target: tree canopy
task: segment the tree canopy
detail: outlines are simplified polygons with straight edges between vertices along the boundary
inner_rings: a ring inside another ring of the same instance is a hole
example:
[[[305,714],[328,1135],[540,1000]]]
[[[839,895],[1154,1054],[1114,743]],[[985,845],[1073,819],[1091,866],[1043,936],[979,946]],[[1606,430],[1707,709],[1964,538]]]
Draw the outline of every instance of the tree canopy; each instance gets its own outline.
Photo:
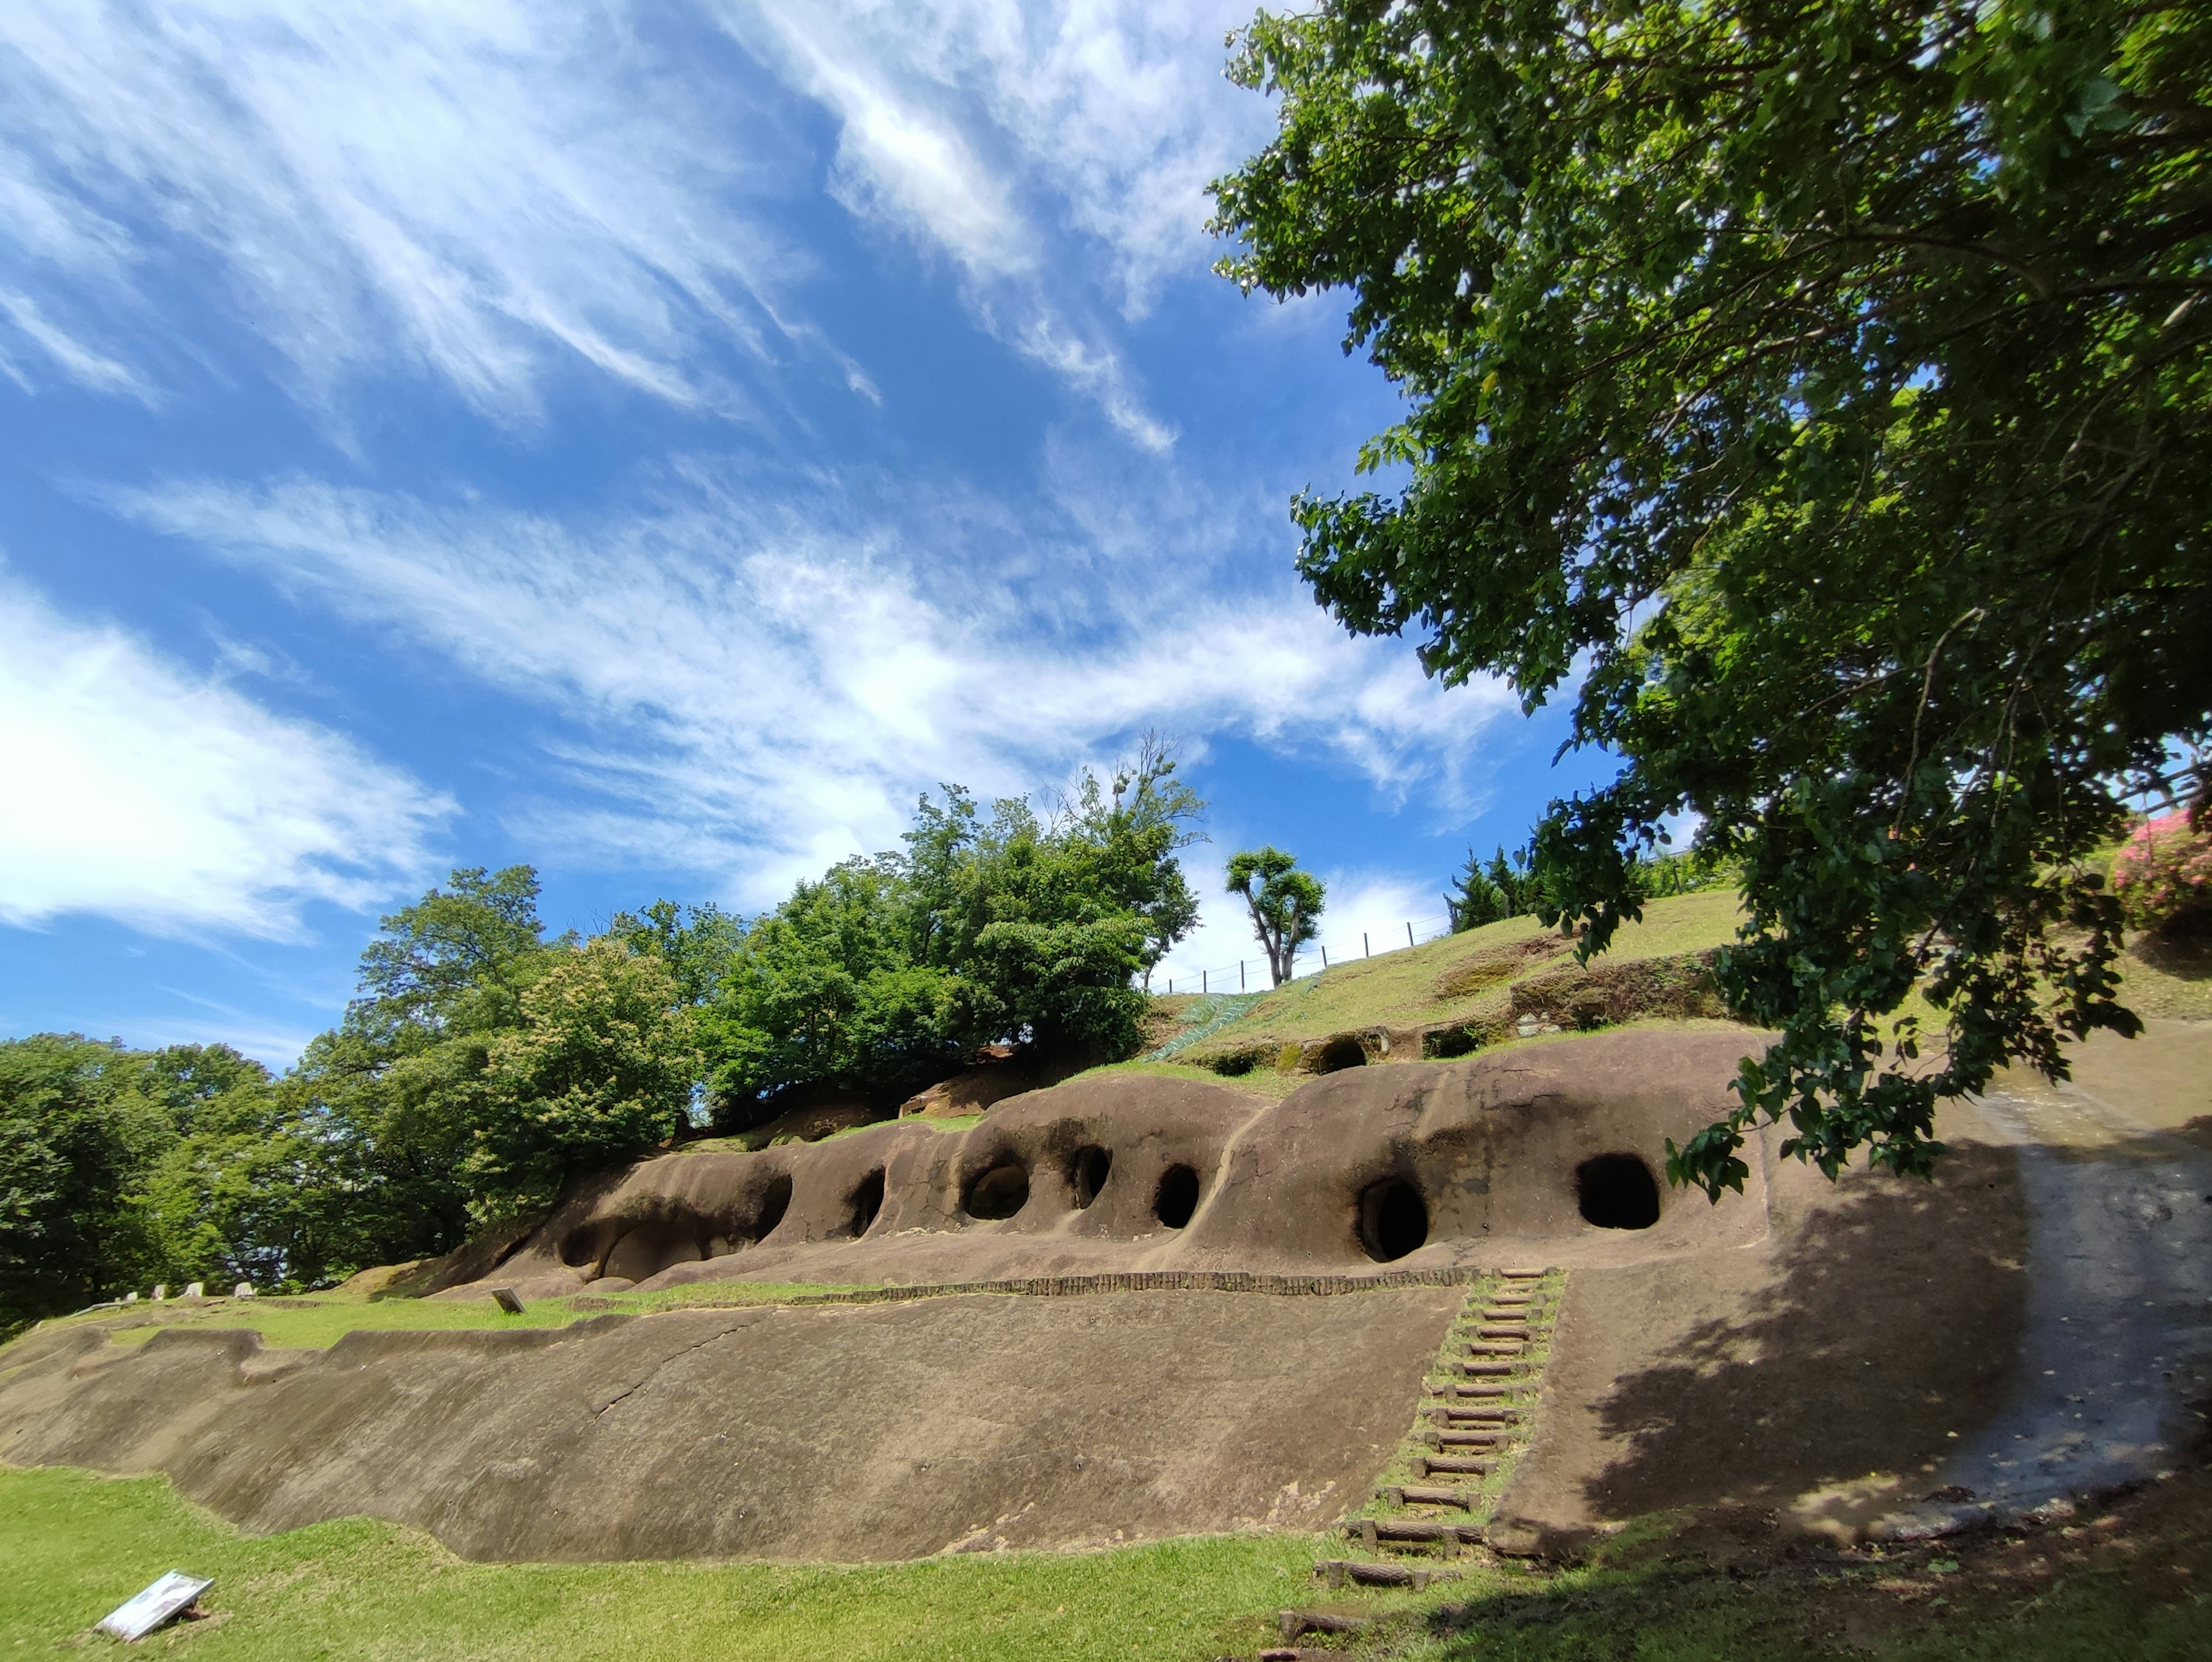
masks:
[[[1406,418],[1362,449],[1360,467],[1400,477],[1396,491],[1300,496],[1301,569],[1321,602],[1357,632],[1416,631],[1425,667],[1449,681],[1500,674],[1534,707],[1579,673],[1572,737],[1624,758],[1613,785],[1552,807],[1535,839],[1550,916],[1585,925],[1588,953],[1639,910],[1637,860],[1676,815],[1698,815],[1700,852],[1741,863],[1748,919],[1717,972],[1731,1008],[1780,1035],[1741,1070],[1736,1111],[1669,1158],[1675,1180],[1740,1187],[1747,1129],[1787,1119],[1787,1149],[1834,1173],[1856,1149],[1901,1172],[1930,1170],[1936,1101],[1982,1087],[2008,1058],[2063,1075],[2063,1038],[2136,1025],[2114,991],[2120,917],[2087,857],[2121,827],[2128,799],[2202,788],[2176,767],[2212,730],[2210,514],[2212,19],[2201,8],[2017,0],[1735,0],[1619,6],[1596,0],[1337,0],[1293,17],[1263,15],[1242,35],[1232,75],[1281,100],[1277,138],[1216,187],[1218,230],[1242,240],[1221,269],[1250,291],[1351,290],[1349,336],[1408,396]],[[1936,1055],[1897,1009],[1917,985],[1945,1016]]]
[[[1273,985],[1279,987],[1293,975],[1297,949],[1316,937],[1326,898],[1325,885],[1315,875],[1297,868],[1295,856],[1271,845],[1232,855],[1225,872],[1226,888],[1244,899],[1255,931],[1267,959]]]
[[[1202,803],[1175,777],[1174,757],[1152,740],[1105,784],[1089,770],[1048,819],[1018,799],[997,801],[988,816],[964,788],[945,786],[941,801],[923,796],[901,849],[843,862],[754,923],[734,953],[702,1025],[719,1123],[742,1128],[804,1093],[840,1092],[887,1104],[959,1070],[984,1044],[1012,1041],[1045,1058],[1123,1055],[1134,1045],[1145,998],[1136,983],[1194,923],[1197,907],[1176,857]]]
[[[1538,904],[1537,887],[1527,849],[1516,849],[1510,855],[1501,844],[1486,865],[1470,849],[1467,863],[1456,875],[1444,898],[1452,931],[1462,932],[1506,918],[1534,913]]]

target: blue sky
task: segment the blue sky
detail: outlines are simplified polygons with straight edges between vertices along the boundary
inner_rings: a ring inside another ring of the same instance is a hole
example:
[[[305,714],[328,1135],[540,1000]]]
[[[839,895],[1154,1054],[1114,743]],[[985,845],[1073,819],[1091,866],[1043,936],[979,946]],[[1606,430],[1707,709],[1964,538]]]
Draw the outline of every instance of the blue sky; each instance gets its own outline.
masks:
[[[838,857],[893,845],[918,792],[957,779],[986,796],[1048,791],[1165,729],[1212,810],[1194,862],[1209,909],[1174,972],[1253,955],[1217,868],[1237,845],[1279,841],[1330,880],[1332,942],[1428,916],[1466,846],[1517,842],[1544,800],[1604,770],[1594,757],[1550,765],[1565,724],[1493,685],[1438,688],[1401,642],[1356,642],[1327,620],[1293,576],[1292,492],[1346,488],[1357,442],[1395,417],[1396,395],[1341,343],[1344,298],[1247,299],[1212,273],[1202,185],[1266,139],[1271,106],[1222,80],[1223,37],[1249,9],[1200,3],[465,3],[463,0],[12,0],[0,21],[0,1030],[226,1040],[280,1064],[339,1013],[374,919],[459,865],[537,864],[550,923],[586,928],[659,895],[757,910]]]

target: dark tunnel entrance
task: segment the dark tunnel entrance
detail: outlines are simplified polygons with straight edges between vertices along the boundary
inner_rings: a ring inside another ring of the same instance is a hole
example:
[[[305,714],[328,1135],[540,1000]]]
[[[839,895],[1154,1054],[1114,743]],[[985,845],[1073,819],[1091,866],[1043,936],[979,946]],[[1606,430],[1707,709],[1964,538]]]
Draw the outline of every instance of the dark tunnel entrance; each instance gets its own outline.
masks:
[[[1328,1039],[1313,1053],[1309,1065],[1311,1072],[1321,1075],[1366,1065],[1368,1058],[1361,1041],[1355,1035],[1343,1034]]]
[[[1070,1162],[1070,1184],[1077,1208],[1086,1208],[1094,1202],[1103,1187],[1110,1172],[1112,1161],[1110,1154],[1102,1148],[1089,1146],[1077,1151]]]
[[[981,1221],[1000,1221],[1013,1217],[1026,1204],[1030,1189],[1027,1169],[1018,1163],[1009,1162],[997,1166],[978,1177],[969,1187],[963,1208],[970,1217]]]
[[[755,1242],[764,1239],[780,1225],[787,1211],[793,1194],[793,1184],[790,1176],[785,1173],[772,1179],[763,1194],[752,1233]]]
[[[1405,1180],[1392,1178],[1372,1185],[1361,1195],[1358,1208],[1358,1233],[1362,1245],[1370,1258],[1382,1263],[1395,1261],[1422,1247],[1427,1241],[1430,1222],[1425,1203],[1418,1190]]]
[[[1577,1167],[1575,1176],[1578,1209],[1584,1221],[1602,1229],[1648,1229],[1658,1221],[1661,1208],[1657,1185],[1647,1164],[1637,1155],[1611,1153],[1589,1159]]]
[[[1155,1194],[1154,1210],[1158,1221],[1169,1228],[1182,1229],[1190,1221],[1199,1202],[1200,1186],[1197,1172],[1188,1166],[1171,1166],[1163,1173]]]
[[[885,1186],[884,1172],[880,1167],[868,1175],[848,1197],[851,1211],[849,1233],[855,1239],[864,1235],[879,1215],[884,1200]]]

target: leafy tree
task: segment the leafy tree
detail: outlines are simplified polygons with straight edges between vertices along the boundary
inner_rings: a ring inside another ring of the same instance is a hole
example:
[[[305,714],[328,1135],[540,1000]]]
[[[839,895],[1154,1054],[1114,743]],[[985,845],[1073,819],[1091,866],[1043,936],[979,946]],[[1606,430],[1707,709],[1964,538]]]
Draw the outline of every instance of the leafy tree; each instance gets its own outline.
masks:
[[[1530,914],[1540,907],[1540,890],[1528,851],[1518,849],[1510,855],[1501,844],[1486,866],[1470,851],[1467,865],[1455,880],[1454,891],[1444,897],[1455,933],[1505,918]]]
[[[43,1034],[0,1044],[0,1337],[36,1319],[82,1307],[155,1278],[161,1261],[155,1234],[141,1192],[143,1173],[179,1133],[169,1107],[146,1092],[146,1056],[77,1035]]]
[[[1269,845],[1233,855],[1227,865],[1226,888],[1245,899],[1255,930],[1267,959],[1272,984],[1278,987],[1292,975],[1297,948],[1315,938],[1325,902],[1325,887],[1317,877],[1297,868],[1294,856]]]
[[[243,1280],[264,1290],[305,1290],[341,1277],[362,1263],[362,1245],[358,1237],[359,1163],[328,1120],[280,1090],[265,1068],[223,1046],[180,1046],[154,1053],[148,1070],[156,1090],[180,1081],[191,1091],[189,1106],[179,1117],[184,1130],[144,1173],[143,1192],[164,1279],[226,1287]]]
[[[1073,802],[1063,806],[1061,820],[1079,831],[1092,847],[1104,892],[1145,922],[1140,979],[1146,989],[1158,962],[1198,923],[1199,904],[1175,854],[1200,837],[1190,826],[1203,812],[1204,803],[1189,786],[1174,777],[1178,764],[1171,742],[1155,731],[1145,734],[1136,757],[1114,768],[1109,794],[1087,769]]]
[[[910,1093],[957,1069],[980,1022],[968,1007],[968,993],[947,965],[924,962],[935,939],[949,940],[960,926],[949,889],[934,908],[916,898],[909,874],[896,855],[843,862],[817,882],[801,882],[789,899],[750,927],[703,1020],[716,1123],[738,1129],[775,1113],[777,1097],[795,1088],[832,1087],[884,1099]],[[940,822],[931,853],[955,869]]]
[[[497,1026],[512,1021],[521,989],[544,944],[536,904],[540,887],[533,868],[516,865],[491,874],[484,868],[455,868],[446,889],[432,889],[413,905],[380,920],[381,937],[365,948],[360,963],[359,996],[349,1008],[349,1020],[368,1030],[382,1032],[404,1024],[430,1033]]]
[[[481,1226],[550,1208],[571,1178],[629,1160],[672,1135],[686,1116],[701,1062],[693,1046],[693,1020],[668,965],[658,953],[635,952],[620,940],[606,936],[561,950],[519,995],[520,1022],[491,1039],[471,1152],[463,1167],[471,1218]]]
[[[465,1241],[472,1227],[467,1160],[476,1148],[476,1133],[493,1111],[487,1087],[494,1039],[524,1024],[523,995],[573,940],[547,942],[537,911],[538,880],[533,868],[520,865],[490,874],[481,868],[455,870],[447,885],[380,921],[380,934],[362,954],[359,992],[339,1026],[313,1039],[280,1091],[294,1122],[325,1127],[331,1164],[349,1196],[349,1244],[332,1245],[325,1262],[337,1270],[446,1252]]]
[[[1736,884],[1740,875],[1731,865],[1716,857],[1711,849],[1693,849],[1648,853],[1639,859],[1636,875],[1638,891],[1644,898],[1665,898],[1705,892]]]
[[[988,816],[960,786],[921,800],[902,849],[842,863],[746,929],[702,1020],[717,1124],[738,1129],[772,1116],[799,1093],[853,1093],[879,1104],[895,1101],[960,1069],[984,1044],[1011,1041],[1048,1060],[1124,1055],[1135,1043],[1145,998],[1133,983],[1194,924],[1196,907],[1175,855],[1201,803],[1174,777],[1175,761],[1164,745],[1150,737],[1138,757],[1103,783],[1088,771],[1048,821],[1017,799],[994,803]]]
[[[1481,861],[1470,848],[1466,866],[1454,877],[1452,887],[1443,896],[1452,930],[1455,933],[1474,929],[1510,916],[1509,898],[1498,883],[1487,874]]]
[[[1586,953],[1638,913],[1638,853],[1685,809],[1702,816],[1698,848],[1741,865],[1747,921],[1717,971],[1731,1008],[1780,1036],[1741,1070],[1734,1112],[1669,1157],[1669,1175],[1714,1194],[1743,1182],[1746,1131],[1786,1119],[1785,1149],[1834,1173],[1854,1152],[1910,1173],[1933,1166],[1932,1110],[2015,1058],[2063,1077],[2063,1038],[2138,1026],[2116,997],[2118,912],[2086,856],[2122,826],[2125,797],[2172,788],[2166,760],[2212,730],[2211,380],[2211,18],[2200,8],[2060,0],[1674,0],[1625,8],[1589,0],[1327,0],[1308,14],[1260,17],[1244,34],[1232,73],[1281,97],[1278,137],[1217,189],[1217,228],[1244,240],[1222,268],[1249,290],[1351,289],[1350,336],[1409,396],[1407,418],[1362,450],[1363,468],[1407,470],[1401,492],[1298,500],[1302,571],[1340,620],[1358,632],[1419,631],[1424,664],[1448,681],[1502,673],[1533,707],[1583,665],[1573,735],[1625,758],[1615,784],[1551,807],[1536,836],[1546,915],[1587,924]],[[1941,1054],[1925,1059],[1899,1005],[1918,986],[1946,1016]]]
[[[661,898],[645,908],[641,914],[619,913],[611,920],[607,934],[624,941],[634,951],[655,953],[668,967],[683,1004],[696,1007],[709,1001],[738,951],[744,933],[744,922],[721,911],[713,902],[688,906]]]

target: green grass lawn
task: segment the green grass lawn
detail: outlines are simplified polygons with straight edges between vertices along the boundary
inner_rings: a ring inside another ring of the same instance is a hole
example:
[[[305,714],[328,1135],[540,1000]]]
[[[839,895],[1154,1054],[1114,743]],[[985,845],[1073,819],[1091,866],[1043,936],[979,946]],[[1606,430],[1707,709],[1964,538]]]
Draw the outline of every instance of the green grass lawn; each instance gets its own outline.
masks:
[[[294,1662],[321,1658],[725,1659],[1203,1659],[1255,1651],[1271,1633],[1273,1610],[1307,1594],[1315,1548],[1310,1537],[1200,1537],[1089,1554],[973,1555],[864,1568],[667,1563],[488,1565],[459,1561],[426,1536],[379,1521],[348,1519],[266,1537],[246,1537],[179,1498],[163,1478],[105,1479],[73,1470],[0,1470],[0,1656],[107,1647],[85,1630],[122,1600],[172,1568],[212,1578],[211,1620],[183,1625],[144,1643],[143,1653]]]
[[[2212,1603],[2197,1585],[2209,1570],[2200,1486],[2100,1541],[2081,1528],[1874,1554],[1677,1552],[1686,1519],[1657,1519],[1615,1538],[1595,1563],[1569,1570],[1465,1562],[1463,1579],[1416,1593],[1321,1592],[1309,1573],[1321,1543],[1304,1535],[1196,1537],[1091,1553],[977,1555],[866,1568],[666,1562],[486,1565],[460,1561],[420,1532],[356,1518],[255,1538],[180,1500],[162,1477],[112,1479],[70,1470],[0,1470],[0,1656],[80,1654],[109,1648],[91,1624],[157,1575],[173,1568],[214,1579],[206,1618],[155,1635],[137,1653],[221,1659],[498,1659],[847,1662],[1036,1659],[1041,1662],[1204,1662],[1273,1644],[1278,1610],[1319,1606],[1382,1619],[1367,1635],[1337,1641],[1348,1654],[1414,1662],[1658,1662],[1871,1654],[1903,1662],[2083,1662],[2124,1657],[2180,1662],[2212,1657]]]

